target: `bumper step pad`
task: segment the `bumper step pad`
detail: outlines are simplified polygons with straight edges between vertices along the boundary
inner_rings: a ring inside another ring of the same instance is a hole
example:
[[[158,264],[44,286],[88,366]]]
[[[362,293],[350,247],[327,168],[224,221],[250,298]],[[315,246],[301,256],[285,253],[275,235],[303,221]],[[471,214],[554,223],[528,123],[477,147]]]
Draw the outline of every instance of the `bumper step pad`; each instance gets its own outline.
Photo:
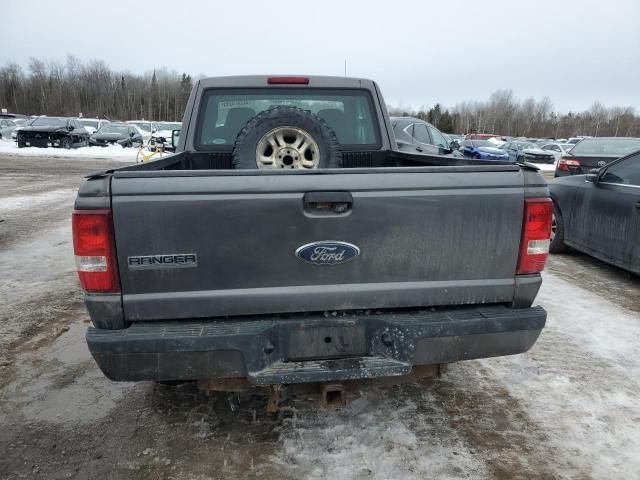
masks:
[[[340,381],[405,375],[411,372],[411,364],[392,359],[381,357],[357,357],[353,358],[347,358],[293,362],[278,362],[271,365],[267,368],[258,372],[250,372],[247,379],[255,385],[288,384],[312,382]]]

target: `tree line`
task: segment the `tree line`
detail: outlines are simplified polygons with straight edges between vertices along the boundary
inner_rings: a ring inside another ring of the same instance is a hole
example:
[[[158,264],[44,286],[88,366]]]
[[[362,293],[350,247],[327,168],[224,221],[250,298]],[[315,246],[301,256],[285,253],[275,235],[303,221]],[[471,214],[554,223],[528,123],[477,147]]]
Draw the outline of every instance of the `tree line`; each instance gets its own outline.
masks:
[[[0,68],[0,107],[12,112],[31,115],[68,116],[103,117],[122,120],[143,118],[157,120],[180,121],[193,83],[191,75],[162,68],[142,74],[113,70],[100,60],[84,62],[71,55],[63,62],[46,62],[32,57],[25,68],[13,61]],[[512,90],[497,90],[485,101],[466,101],[447,108],[438,103],[430,108],[423,107],[418,110],[389,106],[389,112],[393,115],[414,116],[430,122],[442,131],[450,133],[467,133],[472,132],[543,138],[564,138],[580,135],[603,136],[640,136],[640,119],[632,106],[606,106],[596,101],[589,109],[581,112],[558,113],[548,97],[537,100],[533,98],[517,99]]]
[[[400,107],[388,106],[389,114],[399,116],[413,116],[429,122],[445,133],[492,133],[517,137],[548,138],[566,138],[580,135],[599,136],[631,136],[640,137],[640,117],[636,114],[633,106],[615,106],[607,107],[599,102],[594,102],[589,109],[581,112],[560,113],[554,110],[551,99],[547,97],[537,100],[533,98],[517,99],[512,90],[497,90],[485,101],[465,101],[447,109],[439,104],[429,108],[423,107],[417,111]]]
[[[185,106],[192,87],[192,76],[185,73],[179,73],[162,68],[143,74],[115,71],[108,67],[105,62],[98,60],[83,62],[72,56],[68,56],[65,62],[46,62],[32,57],[26,68],[12,61],[0,68],[0,107],[5,108],[10,112],[31,115],[66,116],[103,117],[122,120],[137,119],[147,119],[171,121],[181,121]]]

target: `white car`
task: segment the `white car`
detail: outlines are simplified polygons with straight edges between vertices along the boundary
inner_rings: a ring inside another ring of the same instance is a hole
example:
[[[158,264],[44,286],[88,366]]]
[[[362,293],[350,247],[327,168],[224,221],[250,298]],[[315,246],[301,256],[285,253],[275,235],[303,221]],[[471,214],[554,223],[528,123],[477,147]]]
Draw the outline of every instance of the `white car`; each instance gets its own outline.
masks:
[[[9,118],[0,118],[0,139],[7,139],[7,140],[12,138],[12,133],[18,126],[13,119]]]
[[[10,136],[11,140],[16,141],[17,141],[17,135],[19,130],[24,127],[29,125],[33,119],[34,118],[17,118],[12,121],[16,124],[16,128],[12,129]]]
[[[104,125],[110,123],[110,121],[105,119],[91,118],[86,118],[82,117],[77,119],[90,134],[94,133]]]
[[[558,159],[565,155],[569,150],[575,146],[574,144],[566,143],[559,143],[555,142],[553,143],[549,143],[542,146],[540,149],[552,153],[554,156],[557,163]]]
[[[492,143],[496,146],[495,147],[499,148],[506,143],[508,143],[499,138],[495,137],[490,137],[492,138],[488,138],[487,141]]]
[[[173,151],[172,142],[172,130],[181,130],[182,122],[158,122],[158,129],[152,135],[147,145],[149,150],[155,149],[157,145],[162,145],[163,150]]]
[[[149,121],[143,120],[130,120],[125,123],[136,125],[135,126],[141,131],[145,144],[148,144],[151,138],[152,134],[158,130],[158,122]]]

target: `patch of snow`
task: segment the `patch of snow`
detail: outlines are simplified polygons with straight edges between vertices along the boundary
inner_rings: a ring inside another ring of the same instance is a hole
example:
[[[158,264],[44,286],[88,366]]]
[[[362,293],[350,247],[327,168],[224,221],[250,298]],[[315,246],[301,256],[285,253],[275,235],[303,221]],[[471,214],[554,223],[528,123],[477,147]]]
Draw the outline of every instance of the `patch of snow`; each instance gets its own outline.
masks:
[[[519,399],[527,408],[528,413],[547,434],[558,458],[573,459],[583,470],[575,473],[577,478],[587,472],[590,478],[640,478],[640,397],[640,316],[608,301],[605,295],[599,296],[550,274],[546,274],[537,301],[548,310],[548,322],[538,342],[528,354],[481,361],[504,384],[510,395]]]
[[[0,203],[0,212],[5,212],[13,210],[27,209],[44,205],[50,202],[55,202],[72,199],[76,193],[76,190],[66,189],[58,189],[56,190],[52,190],[42,193],[38,193],[31,195],[25,195],[4,197]]]
[[[27,147],[23,148],[18,148],[16,142],[4,141],[0,141],[0,154],[35,157],[39,156],[52,157],[86,159],[110,159],[130,163],[136,163],[137,148],[124,148],[118,145],[111,145],[104,147],[97,147],[91,146],[72,149]]]
[[[553,164],[547,164],[533,163],[536,167],[542,171],[548,172],[552,172],[555,171],[556,167],[555,163]]]
[[[0,280],[0,298],[8,304],[16,304],[20,301],[48,291],[55,291],[61,283],[77,282],[75,271],[75,261],[72,244],[70,219],[66,219],[50,230],[40,231],[34,239],[26,243],[20,244],[8,250],[0,251],[0,263],[4,272],[11,272],[11,275],[1,275]]]
[[[479,478],[489,478],[488,473],[480,459],[475,458],[473,453],[447,422],[447,414],[441,406],[429,404],[432,411],[427,411],[397,389],[389,389],[385,392],[376,389],[362,391],[362,397],[352,401],[343,411],[334,411],[307,409],[300,411],[301,419],[296,416],[285,421],[281,434],[282,449],[273,460],[294,478],[319,479],[333,478],[337,479],[358,478],[374,479]],[[427,395],[424,399],[425,403],[435,401],[433,397]]]

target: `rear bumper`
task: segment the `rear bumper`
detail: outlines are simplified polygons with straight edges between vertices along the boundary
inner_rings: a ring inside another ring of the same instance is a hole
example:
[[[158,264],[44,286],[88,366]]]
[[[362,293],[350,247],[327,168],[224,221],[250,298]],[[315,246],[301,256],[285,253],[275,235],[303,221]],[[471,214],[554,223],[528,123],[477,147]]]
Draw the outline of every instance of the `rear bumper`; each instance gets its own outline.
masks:
[[[533,346],[546,322],[546,311],[541,307],[514,310],[501,305],[436,311],[338,316],[307,315],[243,320],[207,321],[139,322],[120,330],[106,330],[89,327],[86,337],[89,349],[101,369],[109,379],[121,381],[154,380],[196,380],[246,377],[250,383],[257,385],[336,381],[404,375],[416,366],[522,353]]]

